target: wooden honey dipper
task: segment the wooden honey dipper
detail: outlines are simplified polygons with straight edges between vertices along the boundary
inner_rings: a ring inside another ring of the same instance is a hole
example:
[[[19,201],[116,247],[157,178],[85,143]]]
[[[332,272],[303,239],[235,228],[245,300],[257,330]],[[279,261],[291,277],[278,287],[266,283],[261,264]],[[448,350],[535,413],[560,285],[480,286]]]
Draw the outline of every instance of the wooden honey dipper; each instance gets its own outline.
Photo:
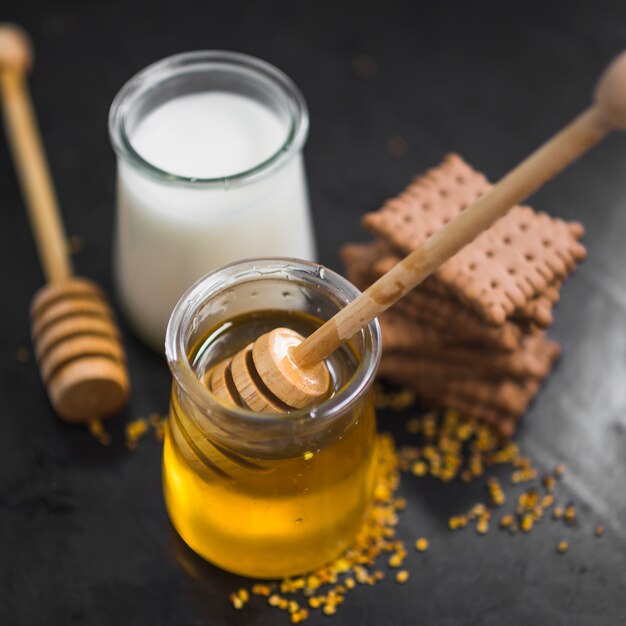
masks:
[[[58,415],[67,421],[82,422],[114,414],[126,404],[129,390],[124,354],[112,312],[105,301],[102,291],[92,282],[72,276],[67,244],[57,206],[54,192],[24,75],[32,65],[32,48],[27,35],[17,26],[3,23],[0,27],[0,87],[6,128],[40,257],[48,283],[35,294],[31,304],[32,333],[41,374],[51,402]]]
[[[533,193],[614,129],[626,130],[626,51],[611,63],[602,76],[596,89],[594,104],[528,157],[475,202],[428,239],[306,339],[291,329],[277,328],[263,335],[234,356],[219,363],[208,375],[208,386],[223,402],[261,412],[279,412],[308,408],[325,398],[329,392],[330,378],[324,359],[341,345],[407,293],[510,209]]]

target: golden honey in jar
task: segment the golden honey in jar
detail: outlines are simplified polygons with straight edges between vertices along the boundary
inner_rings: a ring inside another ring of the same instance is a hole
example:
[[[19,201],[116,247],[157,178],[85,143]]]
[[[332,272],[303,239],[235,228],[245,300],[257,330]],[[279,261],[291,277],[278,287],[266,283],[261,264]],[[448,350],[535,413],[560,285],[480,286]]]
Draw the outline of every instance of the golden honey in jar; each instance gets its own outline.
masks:
[[[330,396],[310,410],[274,415],[225,406],[208,389],[204,381],[212,367],[274,327],[289,327],[306,336],[358,295],[358,291],[343,278],[315,264],[285,259],[262,259],[230,265],[204,277],[185,294],[172,314],[166,340],[166,351],[173,378],[172,400],[164,451],[163,481],[166,505],[173,525],[186,543],[202,557],[231,572],[258,578],[276,578],[305,572],[333,559],[346,547],[357,532],[372,497],[375,459],[375,415],[371,386],[380,355],[379,325],[374,321],[326,360],[332,381]]]

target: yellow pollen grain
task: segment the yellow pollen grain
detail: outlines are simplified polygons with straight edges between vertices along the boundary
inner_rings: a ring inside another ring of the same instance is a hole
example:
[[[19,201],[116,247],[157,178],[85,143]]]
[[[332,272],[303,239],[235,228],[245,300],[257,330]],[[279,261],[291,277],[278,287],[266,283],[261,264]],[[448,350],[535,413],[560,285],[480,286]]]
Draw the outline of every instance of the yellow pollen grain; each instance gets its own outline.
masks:
[[[395,581],[400,584],[404,584],[409,578],[409,572],[406,570],[401,570],[396,574],[395,579]]]
[[[454,516],[449,518],[448,525],[451,530],[455,530],[461,528],[465,528],[467,525],[467,517],[464,515],[460,515],[458,516]]]
[[[88,422],[89,431],[92,436],[97,439],[100,444],[107,446],[111,444],[112,440],[110,434],[105,431],[103,423],[100,419],[93,419]]]
[[[545,488],[549,493],[553,492],[556,482],[556,480],[554,476],[550,475],[546,475],[542,477],[542,482]]]
[[[420,552],[425,552],[429,547],[429,542],[427,538],[421,537],[416,540],[415,545],[416,550]]]
[[[520,526],[523,532],[530,532],[533,526],[534,522],[533,518],[531,514],[526,514],[522,517],[521,521]]]
[[[250,595],[249,597],[249,592],[245,589],[241,588],[237,593],[237,595],[241,601],[245,603],[245,602],[249,601]]]
[[[275,607],[279,606],[279,605],[281,601],[281,597],[278,594],[274,594],[268,597],[268,604]]]
[[[236,593],[232,593],[229,597],[230,600],[234,608],[238,610],[242,609],[245,603],[244,602]]]
[[[489,529],[489,521],[487,517],[481,517],[478,521],[476,527],[476,532],[479,534],[483,535],[487,533]]]
[[[139,418],[128,423],[125,428],[125,438],[126,446],[131,449],[135,448],[139,440],[148,432],[149,422],[143,418]]]
[[[424,476],[428,473],[428,468],[427,464],[423,461],[418,461],[411,466],[411,471],[414,475],[419,476]]]
[[[394,501],[394,508],[399,511],[405,510],[407,503],[405,499],[403,498],[399,498]]]
[[[514,522],[514,516],[510,514],[503,516],[500,521],[500,527],[503,528],[508,528],[512,526]]]
[[[251,590],[254,595],[265,596],[265,597],[269,596],[271,592],[271,587],[268,585],[260,584],[253,585]]]
[[[470,511],[469,515],[471,519],[485,514],[487,509],[483,503],[479,503],[475,505],[474,505]]]

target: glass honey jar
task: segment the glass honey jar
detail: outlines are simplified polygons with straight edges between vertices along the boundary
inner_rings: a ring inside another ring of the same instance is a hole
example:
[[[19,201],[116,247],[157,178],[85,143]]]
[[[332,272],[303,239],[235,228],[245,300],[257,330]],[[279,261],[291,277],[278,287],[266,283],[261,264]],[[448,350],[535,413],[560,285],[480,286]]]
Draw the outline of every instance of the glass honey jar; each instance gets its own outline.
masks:
[[[163,483],[166,504],[172,523],[185,542],[203,558],[231,572],[257,578],[278,578],[306,572],[334,559],[346,547],[357,532],[373,494],[376,449],[375,444],[376,424],[372,384],[380,356],[380,329],[375,320],[326,360],[333,382],[331,395],[314,408],[281,414],[263,414],[224,405],[202,382],[213,366],[273,328],[286,325],[306,336],[357,296],[358,290],[337,274],[313,263],[289,259],[258,259],[229,265],[205,276],[183,296],[172,313],[166,336],[166,354],[173,377],[171,407],[164,448]]]

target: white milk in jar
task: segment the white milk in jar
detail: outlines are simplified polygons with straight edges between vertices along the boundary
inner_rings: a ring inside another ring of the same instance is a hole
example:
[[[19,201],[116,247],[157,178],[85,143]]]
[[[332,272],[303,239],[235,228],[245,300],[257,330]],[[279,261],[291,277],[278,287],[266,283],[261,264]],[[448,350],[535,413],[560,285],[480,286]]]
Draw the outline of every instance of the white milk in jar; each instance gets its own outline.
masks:
[[[179,55],[152,65],[126,84],[112,105],[110,121],[111,138],[118,156],[117,215],[114,267],[115,282],[123,309],[135,331],[154,348],[162,349],[168,318],[179,297],[194,281],[221,265],[250,257],[287,256],[313,260],[315,255],[302,153],[308,127],[307,109],[298,90],[284,74],[257,59],[232,53],[205,52]]]

